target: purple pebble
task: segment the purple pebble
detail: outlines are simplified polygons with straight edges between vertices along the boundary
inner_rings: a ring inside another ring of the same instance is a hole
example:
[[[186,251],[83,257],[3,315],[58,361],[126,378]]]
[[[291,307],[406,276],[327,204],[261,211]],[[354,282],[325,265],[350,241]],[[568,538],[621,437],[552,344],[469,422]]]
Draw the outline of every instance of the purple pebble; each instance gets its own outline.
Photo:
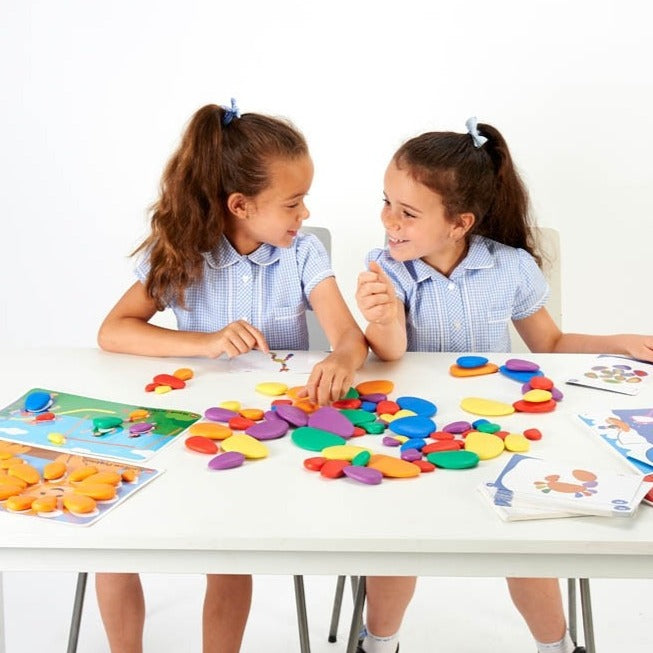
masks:
[[[276,410],[269,410],[264,413],[264,419],[271,421],[277,420],[278,421],[285,421],[277,414]]]
[[[382,393],[371,393],[373,394],[360,395],[359,398],[362,402],[366,402],[364,401],[371,402],[377,404],[381,401],[387,400],[387,395]]]
[[[155,427],[154,423],[145,422],[135,423],[129,426],[129,433],[133,435],[140,435],[148,432],[154,429]]]
[[[411,462],[421,459],[422,455],[420,451],[416,449],[406,449],[401,452],[401,459],[406,461]]]
[[[539,365],[533,362],[521,359],[510,359],[505,362],[505,366],[508,370],[518,372],[534,372],[539,370]]]
[[[289,428],[288,423],[281,419],[274,419],[270,420],[264,420],[254,424],[246,429],[245,433],[259,440],[267,440],[279,438],[286,434]]]
[[[211,459],[208,464],[208,467],[213,470],[223,470],[237,467],[243,464],[245,460],[245,455],[239,452],[232,451],[223,453]]]
[[[232,418],[238,416],[237,412],[219,407],[210,407],[205,411],[204,416],[208,420],[220,422],[228,422]]]
[[[352,466],[344,467],[343,472],[347,477],[365,484],[374,485],[381,483],[383,475],[379,470],[372,468],[360,466]]]
[[[521,393],[524,394],[527,392],[528,392],[533,389],[530,384],[530,382],[527,382],[523,384],[521,388]]]
[[[457,421],[448,424],[441,428],[443,432],[455,434],[464,433],[464,432],[472,429],[472,425],[466,421]]]
[[[401,442],[395,438],[390,436],[384,436],[382,440],[382,444],[387,446],[391,446],[393,447],[398,446],[402,443]]]
[[[556,387],[552,387],[550,391],[552,396],[552,399],[556,401],[560,401],[562,400],[564,396],[562,392],[558,389]]]
[[[292,426],[299,427],[306,426],[309,418],[305,412],[295,406],[282,404],[277,406],[276,409],[277,415],[287,422]]]
[[[308,426],[330,432],[345,438],[351,438],[354,432],[354,424],[348,419],[338,410],[334,408],[325,406],[320,408],[308,416]]]

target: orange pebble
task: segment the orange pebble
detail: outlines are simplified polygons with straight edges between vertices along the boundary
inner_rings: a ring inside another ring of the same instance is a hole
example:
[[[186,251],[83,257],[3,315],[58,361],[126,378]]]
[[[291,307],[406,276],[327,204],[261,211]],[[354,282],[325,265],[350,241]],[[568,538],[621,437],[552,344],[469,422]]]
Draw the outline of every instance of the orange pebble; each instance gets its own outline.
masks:
[[[304,467],[309,470],[314,471],[319,471],[326,462],[327,458],[320,456],[305,459],[303,462]]]
[[[122,471],[121,476],[122,480],[126,482],[134,482],[136,479],[137,475],[135,470],[133,469],[126,469]]]
[[[63,498],[63,506],[72,513],[85,514],[92,512],[96,509],[96,504],[95,500],[88,496],[75,493],[66,493]]]
[[[362,382],[355,386],[356,389],[360,395],[381,394],[389,395],[394,390],[394,382],[387,380],[374,380]]]
[[[381,400],[376,406],[375,412],[378,414],[386,414],[393,415],[400,410],[400,406],[396,402],[389,400]]]
[[[239,414],[243,417],[250,420],[257,421],[262,420],[264,416],[264,411],[260,409],[256,408],[247,408],[239,410]]]
[[[0,486],[0,501],[3,501],[13,496],[18,495],[25,489],[18,484],[6,483],[2,483]]]
[[[425,460],[417,460],[412,462],[413,464],[420,468],[421,473],[426,473],[435,471],[436,467],[435,465]]]
[[[36,512],[41,512],[45,513],[54,511],[57,507],[57,497],[52,495],[47,495],[36,498],[31,505],[32,510]]]
[[[18,511],[28,510],[32,505],[36,497],[30,495],[26,495],[22,494],[20,495],[15,495],[8,498],[5,505],[9,510]]]
[[[428,444],[423,447],[421,451],[424,454],[441,451],[455,451],[460,449],[459,441],[449,440],[440,440]]]
[[[16,464],[8,469],[8,474],[24,481],[29,485],[37,484],[41,479],[39,471],[29,464]]]
[[[552,380],[546,377],[542,376],[535,376],[530,379],[529,384],[531,388],[536,389],[547,390],[547,391],[552,389],[554,385]]]
[[[106,483],[114,486],[119,484],[121,480],[121,475],[116,472],[108,471],[99,472],[90,476],[85,479],[85,482],[102,483]]]
[[[97,467],[90,465],[75,468],[70,474],[68,480],[72,482],[76,482],[81,481],[90,476],[94,474],[99,473]]]
[[[228,426],[233,430],[245,430],[256,423],[256,421],[252,419],[239,415],[232,418],[228,421]]]
[[[45,480],[52,480],[61,478],[65,474],[66,470],[66,466],[63,462],[59,461],[54,461],[45,465],[43,472],[43,476]]]
[[[289,388],[286,392],[286,395],[292,399],[299,399],[300,397],[300,392],[302,392],[306,390],[305,386],[297,386]]]
[[[305,398],[306,399],[300,399],[295,401],[293,405],[307,413],[313,413],[320,407],[309,399]]]
[[[173,376],[184,381],[190,380],[194,375],[193,369],[187,368],[181,368],[173,372]]]
[[[352,438],[353,437],[358,437],[366,435],[366,431],[363,428],[355,426],[353,430]]]
[[[94,483],[86,479],[75,486],[75,491],[76,493],[90,497],[95,500],[102,501],[113,499],[116,494],[116,490],[115,486],[108,483]]]
[[[148,392],[153,392],[155,389],[160,384],[154,383],[148,383],[145,387],[145,391]]]
[[[453,440],[456,436],[452,433],[439,431],[435,431],[428,436],[435,440],[441,441],[448,440]]]
[[[327,478],[338,478],[344,476],[344,468],[350,465],[350,461],[332,459],[326,461],[319,470],[321,475]]]

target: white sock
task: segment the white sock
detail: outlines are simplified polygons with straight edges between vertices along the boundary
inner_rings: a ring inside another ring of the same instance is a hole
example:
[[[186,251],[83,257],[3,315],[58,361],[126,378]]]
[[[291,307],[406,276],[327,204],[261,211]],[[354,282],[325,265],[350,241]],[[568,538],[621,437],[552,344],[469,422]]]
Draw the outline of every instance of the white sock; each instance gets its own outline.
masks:
[[[399,642],[398,633],[385,637],[376,636],[368,630],[362,645],[365,653],[395,653]]]
[[[536,641],[537,649],[538,653],[573,653],[575,647],[568,632],[566,632],[564,638],[557,642],[545,643]]]

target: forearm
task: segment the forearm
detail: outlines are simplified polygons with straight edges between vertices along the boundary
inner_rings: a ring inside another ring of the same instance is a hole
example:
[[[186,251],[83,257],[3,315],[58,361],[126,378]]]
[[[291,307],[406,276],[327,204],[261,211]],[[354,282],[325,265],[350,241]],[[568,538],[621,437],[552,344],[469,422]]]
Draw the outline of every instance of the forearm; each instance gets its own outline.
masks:
[[[633,349],[634,338],[643,338],[643,336],[635,336],[628,334],[598,335],[594,335],[570,333],[562,333],[555,343],[551,351],[558,353],[599,353],[623,355],[647,358],[646,353]]]
[[[332,354],[336,355],[341,359],[349,361],[351,368],[355,371],[361,368],[367,358],[368,352],[368,346],[361,330],[357,326],[354,326],[343,333],[333,347]]]
[[[187,332],[164,328],[149,323],[139,318],[131,317],[123,317],[105,321],[101,327],[98,336],[98,344],[104,350],[114,352],[134,354],[148,356],[159,356],[196,357],[208,355],[206,342],[208,334],[196,332]]]
[[[382,360],[388,361],[397,360],[403,356],[407,349],[407,339],[405,326],[397,321],[393,321],[387,324],[369,323],[365,333],[369,345],[373,352]]]

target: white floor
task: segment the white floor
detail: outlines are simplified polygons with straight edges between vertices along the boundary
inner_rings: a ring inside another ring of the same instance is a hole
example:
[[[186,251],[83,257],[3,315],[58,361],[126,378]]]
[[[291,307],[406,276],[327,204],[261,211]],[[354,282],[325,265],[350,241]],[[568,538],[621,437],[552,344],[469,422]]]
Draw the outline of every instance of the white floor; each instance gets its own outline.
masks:
[[[447,579],[425,578],[420,580],[417,593],[405,620],[402,632],[402,653],[532,653],[534,648],[529,634],[509,600],[504,581],[500,579]],[[76,579],[74,574],[52,573],[4,573],[4,588],[6,652],[11,653],[66,652],[69,622]],[[145,652],[201,652],[200,619],[203,584],[202,576],[144,575],[148,612],[145,637]],[[653,581],[613,580],[594,580],[591,584],[597,651],[602,653],[651,651],[653,615]],[[292,578],[284,576],[255,576],[254,600],[242,650],[246,653],[298,653],[299,646]],[[305,577],[312,653],[337,653],[344,652],[351,609],[351,594],[347,585],[337,643],[329,644],[327,638],[336,577]],[[104,653],[108,651],[95,599],[92,574],[89,579],[78,648],[79,653]]]

